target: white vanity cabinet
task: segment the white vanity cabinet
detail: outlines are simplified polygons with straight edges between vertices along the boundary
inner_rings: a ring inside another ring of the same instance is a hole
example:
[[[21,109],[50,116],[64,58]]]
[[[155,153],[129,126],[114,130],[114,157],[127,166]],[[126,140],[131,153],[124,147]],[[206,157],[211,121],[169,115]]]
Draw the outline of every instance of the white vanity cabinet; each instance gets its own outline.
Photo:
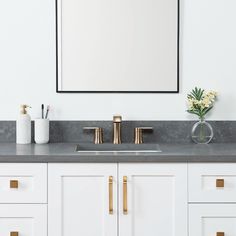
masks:
[[[147,235],[152,236],[156,235],[175,236],[187,236],[187,164],[133,164],[49,164],[49,236],[69,236],[73,235],[94,236],[142,236]]]
[[[33,164],[27,163],[0,163],[0,236],[75,236],[154,236],[158,235],[169,236],[236,236],[236,163],[116,163],[37,163]]]

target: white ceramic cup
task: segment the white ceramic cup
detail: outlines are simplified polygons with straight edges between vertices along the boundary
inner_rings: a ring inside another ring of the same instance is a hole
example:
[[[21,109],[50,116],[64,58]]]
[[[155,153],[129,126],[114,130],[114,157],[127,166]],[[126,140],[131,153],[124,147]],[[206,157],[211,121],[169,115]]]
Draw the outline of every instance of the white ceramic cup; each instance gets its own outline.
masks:
[[[34,125],[35,128],[34,133],[35,131],[34,138],[36,143],[39,144],[45,144],[49,142],[49,119],[35,119],[35,124],[34,122],[35,127]]]

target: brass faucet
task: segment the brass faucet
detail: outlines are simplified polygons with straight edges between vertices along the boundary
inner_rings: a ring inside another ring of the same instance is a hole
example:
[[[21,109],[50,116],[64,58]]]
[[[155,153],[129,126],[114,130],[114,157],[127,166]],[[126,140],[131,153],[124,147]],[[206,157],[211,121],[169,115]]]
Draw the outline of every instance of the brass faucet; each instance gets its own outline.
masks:
[[[120,115],[116,115],[114,116],[113,117],[113,144],[121,144],[121,127],[122,117]]]

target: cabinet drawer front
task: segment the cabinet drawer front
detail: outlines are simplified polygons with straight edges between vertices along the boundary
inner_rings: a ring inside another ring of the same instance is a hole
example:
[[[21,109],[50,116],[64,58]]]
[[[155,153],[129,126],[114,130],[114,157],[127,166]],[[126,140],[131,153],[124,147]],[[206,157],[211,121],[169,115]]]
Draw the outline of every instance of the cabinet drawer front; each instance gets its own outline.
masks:
[[[236,164],[189,164],[188,174],[189,178],[189,201],[192,202],[236,202]]]
[[[190,204],[189,209],[189,236],[209,236],[207,235],[214,236],[223,236],[236,235],[236,205],[234,204]]]
[[[21,163],[17,164],[7,164],[3,163],[5,164],[0,164],[0,203],[47,203],[47,164],[30,164],[26,163],[26,164]]]
[[[12,204],[2,204],[0,207],[0,235],[3,236],[47,236],[47,206],[42,204],[43,205],[19,204],[18,205]]]

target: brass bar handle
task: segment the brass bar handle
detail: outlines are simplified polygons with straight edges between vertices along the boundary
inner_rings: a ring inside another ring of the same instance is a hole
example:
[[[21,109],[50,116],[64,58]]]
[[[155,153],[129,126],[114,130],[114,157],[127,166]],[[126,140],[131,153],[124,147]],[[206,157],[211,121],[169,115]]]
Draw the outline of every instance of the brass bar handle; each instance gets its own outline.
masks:
[[[216,187],[219,188],[224,188],[224,179],[216,179]]]
[[[127,197],[127,176],[123,176],[123,214],[126,215],[128,214],[128,210]]]
[[[111,176],[109,176],[109,214],[111,214],[112,216],[113,212],[113,177]]]
[[[217,231],[216,236],[224,236],[226,234],[223,232],[218,232]]]
[[[17,188],[19,187],[19,183],[18,180],[10,180],[10,188],[18,189]]]
[[[10,232],[10,236],[19,236],[19,233],[17,232]]]

